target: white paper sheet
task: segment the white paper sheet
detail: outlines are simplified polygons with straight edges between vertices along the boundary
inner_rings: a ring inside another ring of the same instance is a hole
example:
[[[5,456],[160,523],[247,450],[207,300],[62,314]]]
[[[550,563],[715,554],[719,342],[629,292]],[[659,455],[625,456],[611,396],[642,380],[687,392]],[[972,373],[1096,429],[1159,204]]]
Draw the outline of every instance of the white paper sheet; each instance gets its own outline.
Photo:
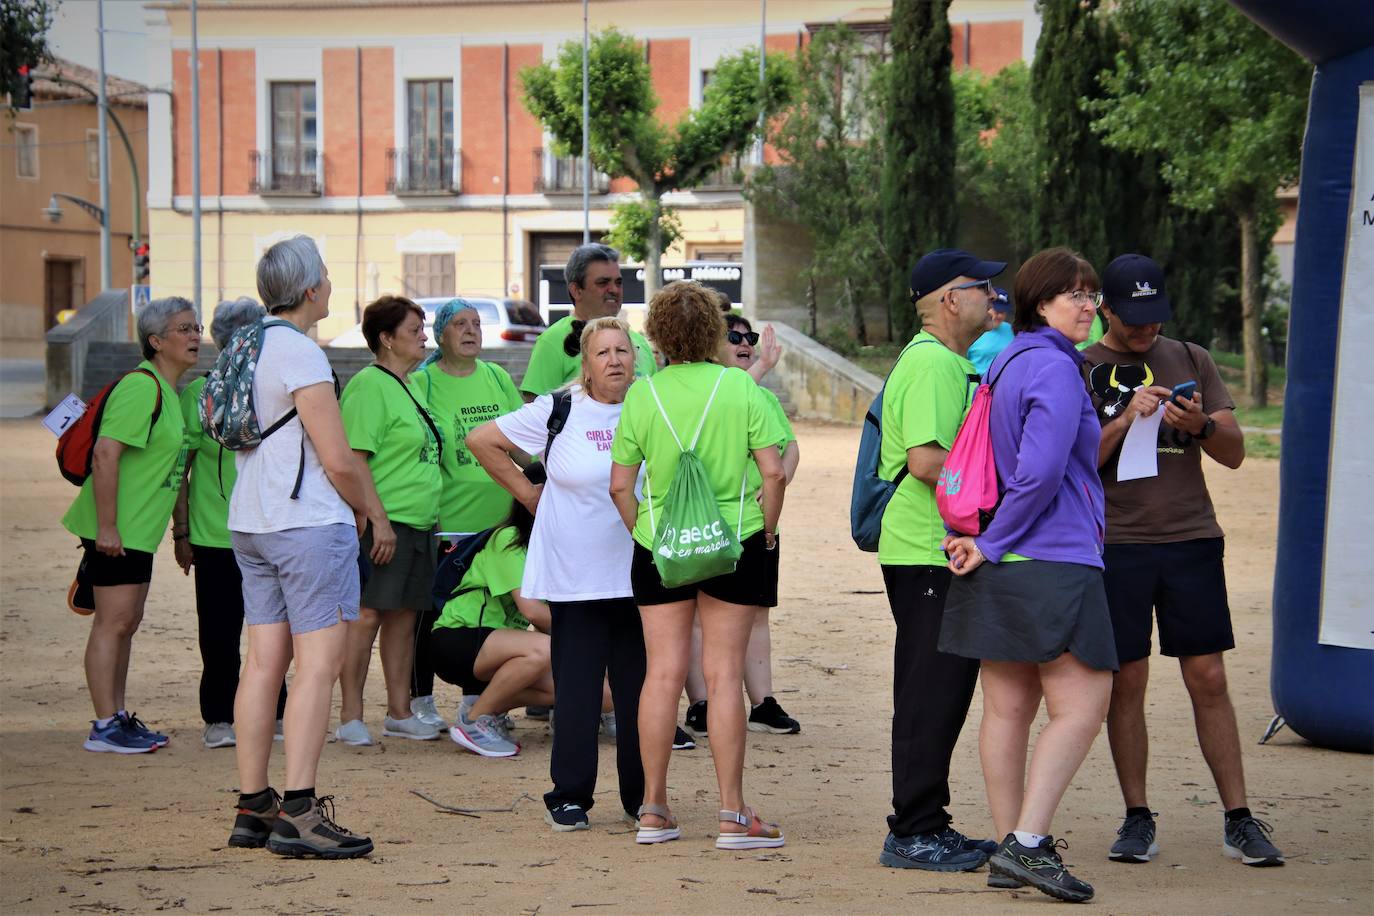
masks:
[[[41,421],[43,426],[59,437],[65,432],[67,428],[82,416],[86,410],[86,404],[74,394],[69,394],[60,402],[58,406]]]
[[[1158,476],[1157,451],[1158,431],[1164,416],[1163,401],[1155,412],[1148,416],[1137,416],[1126,432],[1118,460],[1117,474],[1119,482]]]

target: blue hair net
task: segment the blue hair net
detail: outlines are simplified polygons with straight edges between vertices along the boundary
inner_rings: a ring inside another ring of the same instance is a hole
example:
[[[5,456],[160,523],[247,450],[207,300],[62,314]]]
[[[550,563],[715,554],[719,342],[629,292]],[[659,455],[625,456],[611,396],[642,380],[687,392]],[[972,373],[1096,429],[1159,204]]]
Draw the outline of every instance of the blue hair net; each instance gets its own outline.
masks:
[[[475,309],[474,305],[461,298],[453,298],[445,303],[437,310],[433,324],[436,349],[426,357],[420,368],[438,361],[442,355],[439,344],[448,323],[461,311],[465,309]]]

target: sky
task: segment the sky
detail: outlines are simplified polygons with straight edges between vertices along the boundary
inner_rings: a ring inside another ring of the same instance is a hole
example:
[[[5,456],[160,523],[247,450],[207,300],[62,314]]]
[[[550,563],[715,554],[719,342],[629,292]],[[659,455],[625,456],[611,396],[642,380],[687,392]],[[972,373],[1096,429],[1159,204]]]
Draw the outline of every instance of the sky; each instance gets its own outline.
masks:
[[[107,73],[146,84],[148,80],[146,47],[148,38],[144,19],[143,0],[104,0],[104,16],[106,36],[105,56]],[[48,0],[58,8],[48,36],[50,48],[55,55],[94,69],[98,69],[97,24],[98,20],[98,4],[96,0]]]

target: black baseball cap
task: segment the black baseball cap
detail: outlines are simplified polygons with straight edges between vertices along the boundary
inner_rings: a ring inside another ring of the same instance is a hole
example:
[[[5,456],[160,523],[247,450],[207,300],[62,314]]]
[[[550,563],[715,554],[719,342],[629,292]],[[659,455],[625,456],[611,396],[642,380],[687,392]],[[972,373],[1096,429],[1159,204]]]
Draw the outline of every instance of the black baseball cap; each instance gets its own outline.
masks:
[[[1104,302],[1116,317],[1128,325],[1145,325],[1166,322],[1172,318],[1172,306],[1165,292],[1164,273],[1159,264],[1149,257],[1138,254],[1124,254],[1113,260],[1102,275],[1102,290]]]
[[[991,305],[995,309],[1002,312],[1011,312],[1013,308],[1009,295],[1004,288],[994,287]]]
[[[969,252],[959,249],[945,248],[931,251],[921,258],[911,270],[910,279],[910,294],[913,302],[931,293],[957,277],[965,276],[978,280],[988,280],[1002,273],[1006,267],[1006,262],[980,260]]]

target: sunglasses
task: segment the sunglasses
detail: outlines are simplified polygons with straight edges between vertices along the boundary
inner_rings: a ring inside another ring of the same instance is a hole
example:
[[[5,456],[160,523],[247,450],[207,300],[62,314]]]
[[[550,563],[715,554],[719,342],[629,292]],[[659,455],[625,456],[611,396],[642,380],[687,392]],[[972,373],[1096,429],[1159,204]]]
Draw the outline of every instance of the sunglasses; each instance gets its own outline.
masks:
[[[734,345],[738,345],[747,341],[750,346],[756,346],[760,336],[758,332],[743,332],[730,329],[727,333],[727,339],[730,344]]]
[[[984,293],[989,297],[993,297],[993,289],[991,280],[985,279],[971,282],[950,287],[950,291],[966,289],[977,289]]]

